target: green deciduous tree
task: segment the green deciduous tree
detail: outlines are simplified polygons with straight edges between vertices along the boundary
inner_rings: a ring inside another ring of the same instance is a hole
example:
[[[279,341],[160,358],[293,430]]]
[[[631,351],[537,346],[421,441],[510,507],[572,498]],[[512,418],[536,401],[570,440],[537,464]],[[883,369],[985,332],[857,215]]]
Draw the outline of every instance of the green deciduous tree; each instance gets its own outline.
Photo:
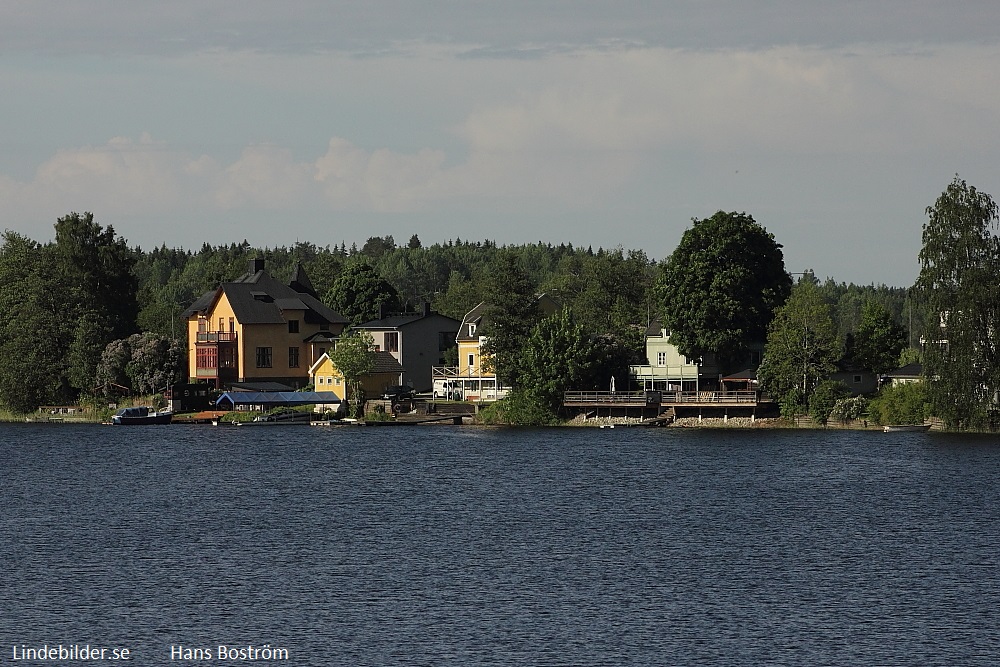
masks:
[[[809,415],[815,423],[826,425],[838,401],[847,397],[850,393],[849,389],[841,382],[830,380],[824,380],[819,382],[812,394],[809,404]]]
[[[928,385],[922,382],[883,387],[869,405],[869,414],[874,423],[881,425],[892,424],[922,424],[929,415],[928,392]]]
[[[380,308],[384,311],[396,311],[400,309],[399,296],[395,288],[378,273],[374,266],[364,260],[353,261],[346,266],[327,293],[325,301],[329,306],[347,318],[352,325],[356,325],[379,318]]]
[[[662,306],[663,323],[671,332],[671,340],[685,356],[696,359],[713,352],[724,366],[742,361],[751,343],[763,341],[776,308],[782,305],[789,294],[791,280],[785,269],[781,247],[766,230],[745,213],[726,213],[720,211],[710,218],[693,221],[693,226],[685,232],[679,245],[662,267],[657,286],[658,299]]]
[[[854,362],[864,368],[880,375],[896,368],[901,351],[907,346],[907,331],[894,321],[888,310],[883,306],[870,300],[862,306],[860,320],[851,338],[846,354]]]
[[[56,221],[56,242],[42,245],[14,233],[6,232],[0,255],[0,356],[6,360],[0,367],[0,400],[16,409],[32,409],[42,403],[71,401],[82,391],[93,389],[97,362],[104,347],[115,338],[135,332],[138,307],[136,292],[137,281],[132,272],[136,255],[111,227],[103,228],[93,220],[93,215],[73,213]]]
[[[142,332],[125,338],[112,341],[103,350],[96,368],[96,384],[101,393],[108,394],[116,393],[124,387],[138,394],[152,394],[162,392],[172,384],[180,380],[185,370],[186,347],[182,341],[150,332]]]
[[[800,390],[807,400],[817,383],[835,370],[835,362],[841,358],[842,347],[836,333],[829,304],[822,298],[815,284],[803,281],[795,285],[786,303],[778,311],[769,328],[763,361],[758,371],[758,378],[763,390],[776,397],[784,397],[793,389]]]
[[[375,367],[375,361],[374,340],[371,334],[363,330],[354,330],[340,337],[334,349],[328,353],[333,364],[344,377],[349,396],[354,405],[354,414],[358,419],[364,416],[365,393],[361,384],[363,377],[372,373]]]
[[[935,413],[952,429],[987,428],[996,426],[997,395],[1000,390],[1000,244],[994,230],[999,210],[990,196],[975,189],[956,177],[933,205],[927,208],[928,221],[923,228],[923,245],[919,255],[921,270],[915,287],[936,316],[924,325],[924,371],[929,380],[928,394]]]
[[[576,323],[569,309],[564,309],[542,320],[531,333],[524,348],[521,371],[522,386],[530,390],[554,412],[561,406],[565,390],[581,389],[584,382],[591,378],[598,361],[595,346],[580,324]]]

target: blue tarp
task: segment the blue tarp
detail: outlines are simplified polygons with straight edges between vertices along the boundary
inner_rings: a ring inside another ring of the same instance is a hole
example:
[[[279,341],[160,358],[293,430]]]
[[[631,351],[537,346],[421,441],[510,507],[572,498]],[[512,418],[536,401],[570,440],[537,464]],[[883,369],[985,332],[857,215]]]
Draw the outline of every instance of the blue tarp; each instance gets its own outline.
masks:
[[[339,404],[341,401],[334,392],[257,392],[236,391],[223,393],[215,403],[220,406],[223,402],[228,402],[234,407],[241,405],[295,406],[313,404]]]

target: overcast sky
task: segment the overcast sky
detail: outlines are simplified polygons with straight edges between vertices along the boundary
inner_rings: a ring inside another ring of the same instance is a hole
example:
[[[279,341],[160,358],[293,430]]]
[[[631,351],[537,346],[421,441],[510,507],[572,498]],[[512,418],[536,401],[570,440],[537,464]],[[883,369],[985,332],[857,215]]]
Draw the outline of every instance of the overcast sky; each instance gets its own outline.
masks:
[[[783,244],[788,271],[808,270],[846,282],[910,285],[915,277],[925,212],[956,174],[1000,199],[1000,1],[669,0],[640,2],[515,0],[214,1],[8,0],[0,4],[0,226],[48,241],[55,219],[71,211],[89,211],[135,245],[199,248],[203,242],[266,245],[363,243],[368,236],[392,235],[402,244],[415,232],[425,244],[457,238],[505,243],[546,242],[641,249],[656,260],[670,255],[690,221],[723,210],[748,212]]]

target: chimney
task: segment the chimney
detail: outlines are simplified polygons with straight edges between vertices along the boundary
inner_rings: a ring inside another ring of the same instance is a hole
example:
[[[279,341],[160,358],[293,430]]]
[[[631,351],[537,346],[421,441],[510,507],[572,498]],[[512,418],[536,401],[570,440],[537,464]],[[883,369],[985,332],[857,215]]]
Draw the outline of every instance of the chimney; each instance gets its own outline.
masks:
[[[386,318],[386,308],[384,303],[380,303],[378,306],[378,319],[381,320]]]
[[[430,316],[432,312],[431,309],[431,304],[427,301],[422,302],[422,317],[426,317]]]
[[[264,258],[254,258],[249,260],[249,273],[252,275],[260,271],[264,270],[265,262]]]

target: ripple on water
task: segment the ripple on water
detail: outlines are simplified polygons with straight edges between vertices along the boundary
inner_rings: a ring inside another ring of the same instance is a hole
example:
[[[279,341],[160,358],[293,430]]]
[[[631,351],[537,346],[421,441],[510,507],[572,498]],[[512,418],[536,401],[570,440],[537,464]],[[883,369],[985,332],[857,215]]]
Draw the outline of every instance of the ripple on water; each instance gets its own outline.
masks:
[[[992,439],[844,432],[597,429],[496,430],[437,427],[414,429],[227,429],[175,426],[140,430],[72,426],[14,425],[0,427],[0,578],[0,635],[17,642],[94,642],[135,646],[140,664],[160,663],[173,644],[268,643],[290,647],[295,665],[820,664],[996,664],[1000,659],[994,610],[1000,601],[996,560],[1000,539],[997,480],[1000,450]]]

